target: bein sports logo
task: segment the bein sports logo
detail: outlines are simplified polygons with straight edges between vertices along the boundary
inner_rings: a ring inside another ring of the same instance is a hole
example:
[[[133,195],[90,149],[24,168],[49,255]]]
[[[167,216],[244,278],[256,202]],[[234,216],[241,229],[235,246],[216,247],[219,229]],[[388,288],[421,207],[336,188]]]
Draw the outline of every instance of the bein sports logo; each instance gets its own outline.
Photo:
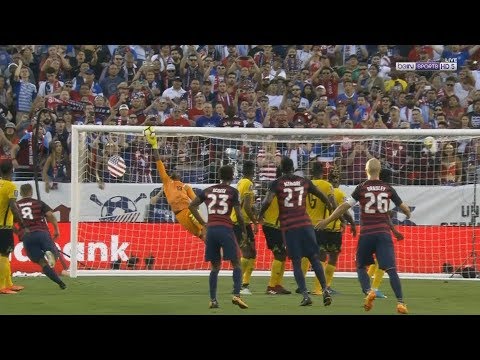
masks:
[[[100,207],[101,207],[101,212],[100,216],[99,221],[104,222],[136,222],[141,214],[138,210],[136,205],[139,200],[147,198],[147,197],[144,193],[140,193],[138,197],[133,201],[127,197],[123,196],[115,196],[110,198],[103,203],[99,200],[96,194],[90,194],[90,200],[92,201]]]

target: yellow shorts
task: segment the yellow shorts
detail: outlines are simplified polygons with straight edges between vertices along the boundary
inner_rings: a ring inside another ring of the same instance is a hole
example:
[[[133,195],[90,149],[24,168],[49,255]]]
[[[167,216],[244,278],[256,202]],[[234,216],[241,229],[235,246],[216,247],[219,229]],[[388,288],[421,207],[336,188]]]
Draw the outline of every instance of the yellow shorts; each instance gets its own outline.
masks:
[[[176,218],[181,225],[189,232],[194,235],[198,237],[200,237],[201,232],[203,227],[202,226],[195,218],[191,213],[189,209],[187,207],[176,214],[175,213]]]

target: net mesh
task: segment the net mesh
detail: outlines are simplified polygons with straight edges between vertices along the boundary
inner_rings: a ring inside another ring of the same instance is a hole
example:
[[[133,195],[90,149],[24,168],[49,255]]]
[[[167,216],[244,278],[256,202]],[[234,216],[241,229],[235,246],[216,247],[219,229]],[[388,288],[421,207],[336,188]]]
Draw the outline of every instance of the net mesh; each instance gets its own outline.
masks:
[[[366,180],[365,165],[369,158],[378,158],[391,175],[391,182],[404,202],[411,206],[412,216],[409,220],[393,207],[392,220],[406,239],[395,243],[399,271],[411,273],[440,273],[449,265],[456,267],[469,263],[475,240],[475,236],[478,208],[476,204],[477,176],[480,163],[480,134],[473,133],[454,136],[442,131],[380,131],[367,134],[357,130],[316,131],[312,129],[277,131],[270,129],[249,129],[243,133],[223,131],[215,134],[202,128],[162,132],[162,128],[157,128],[160,155],[168,174],[177,174],[196,191],[218,182],[218,168],[228,163],[235,168],[235,183],[241,178],[243,161],[250,160],[256,162],[255,185],[256,205],[260,204],[282,156],[288,156],[293,160],[297,175],[309,177],[312,162],[318,161],[324,163],[324,179],[335,168],[341,175],[341,187],[348,196],[359,182]],[[179,224],[162,191],[162,183],[149,145],[141,132],[127,132],[121,128],[106,132],[99,126],[87,131],[80,130],[76,147],[78,154],[78,180],[79,203],[73,203],[73,211],[78,214],[78,225],[73,239],[78,242],[78,269],[185,270],[207,270],[209,264],[203,261],[204,245],[200,239],[192,235]],[[354,255],[357,241],[348,230],[344,233],[342,250],[336,271],[355,271]],[[255,270],[269,270],[274,257],[266,247],[264,235],[260,230],[256,237],[257,258]],[[356,205],[352,210],[355,220],[359,222],[359,211]],[[201,208],[202,215],[206,218],[206,210]],[[287,262],[287,271],[292,266]]]

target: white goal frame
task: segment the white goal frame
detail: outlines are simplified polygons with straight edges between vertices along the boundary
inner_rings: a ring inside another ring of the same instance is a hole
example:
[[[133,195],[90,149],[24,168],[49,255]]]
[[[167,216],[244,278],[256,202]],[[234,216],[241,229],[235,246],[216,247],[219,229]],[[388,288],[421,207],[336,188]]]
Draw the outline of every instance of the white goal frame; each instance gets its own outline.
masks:
[[[292,138],[292,142],[296,141],[293,137],[300,136],[326,136],[330,137],[339,135],[356,137],[361,136],[402,136],[421,137],[432,136],[436,137],[447,136],[480,136],[480,130],[470,129],[337,129],[297,128],[263,128],[197,127],[166,127],[156,126],[154,128],[157,134],[216,136],[227,136],[240,138],[244,136],[261,137],[266,138],[270,135]],[[79,222],[80,187],[79,170],[85,160],[80,154],[79,141],[86,132],[143,133],[146,126],[81,125],[72,125],[72,137],[71,160],[72,165],[71,188],[70,237],[71,244],[70,255],[70,277],[85,276],[156,276],[160,275],[193,276],[197,275],[201,276],[208,275],[209,270],[189,270],[185,271],[169,270],[79,270],[77,262],[78,246],[77,230]],[[434,274],[400,273],[401,278],[443,279],[450,278],[450,274]],[[355,272],[338,272],[334,276],[343,277],[357,277]],[[252,275],[268,276],[271,272],[263,271],[254,271]],[[285,277],[293,276],[293,271],[285,271]],[[223,271],[222,276],[230,276],[231,271]],[[289,142],[282,137],[282,142]]]

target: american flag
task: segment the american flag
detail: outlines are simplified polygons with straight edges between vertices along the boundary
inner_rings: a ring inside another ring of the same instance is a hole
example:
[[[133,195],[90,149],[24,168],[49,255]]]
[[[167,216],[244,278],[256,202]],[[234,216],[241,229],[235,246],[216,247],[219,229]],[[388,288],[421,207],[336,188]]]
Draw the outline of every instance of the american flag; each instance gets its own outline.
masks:
[[[126,167],[125,162],[123,158],[117,155],[114,155],[108,159],[108,169],[110,173],[113,177],[122,177],[126,171]]]

